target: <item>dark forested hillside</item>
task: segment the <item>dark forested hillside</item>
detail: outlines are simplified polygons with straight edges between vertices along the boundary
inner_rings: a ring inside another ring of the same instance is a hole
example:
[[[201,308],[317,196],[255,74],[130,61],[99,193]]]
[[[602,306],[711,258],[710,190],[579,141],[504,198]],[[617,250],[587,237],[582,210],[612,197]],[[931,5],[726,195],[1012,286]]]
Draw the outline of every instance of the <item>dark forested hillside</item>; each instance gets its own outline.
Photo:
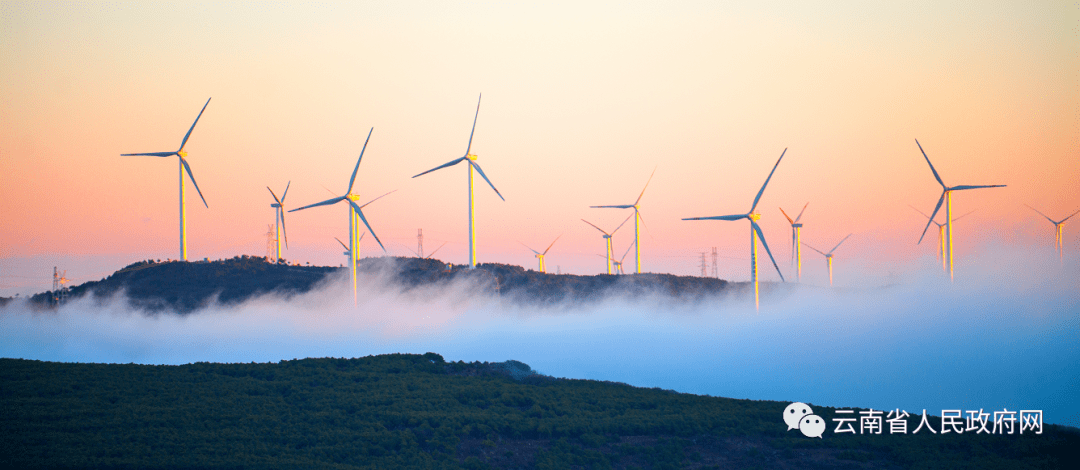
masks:
[[[448,468],[452,469],[673,468],[1066,468],[1077,461],[1080,433],[1049,424],[1042,435],[933,434],[905,435],[829,435],[815,440],[788,430],[781,417],[787,403],[698,396],[605,382],[557,379],[537,374],[521,363],[448,363],[438,354],[390,355],[351,359],[305,359],[262,364],[192,364],[177,366],[54,363],[0,358],[0,468]],[[814,411],[828,421],[835,416],[833,409],[815,406]],[[913,416],[909,430],[919,424]]]
[[[130,265],[99,281],[88,282],[71,288],[67,296],[68,301],[89,295],[105,300],[122,291],[133,307],[149,311],[171,311],[189,313],[216,301],[224,305],[232,305],[262,294],[275,294],[286,298],[307,292],[348,272],[344,268],[290,265],[286,263],[268,263],[263,258],[244,256],[211,262],[143,261]],[[663,274],[607,275],[586,276],[546,274],[511,265],[482,264],[472,271],[466,266],[449,266],[438,260],[413,258],[385,257],[363,259],[358,264],[358,272],[367,275],[363,282],[390,282],[392,288],[413,289],[428,286],[440,286],[458,282],[470,282],[479,287],[479,291],[512,302],[546,305],[563,302],[587,302],[618,294],[631,296],[661,294],[673,299],[691,301],[731,291],[734,284],[739,291],[746,286],[718,279]],[[48,292],[35,295],[30,301],[39,306],[55,305],[55,294]],[[780,286],[765,283],[763,289],[766,293]]]

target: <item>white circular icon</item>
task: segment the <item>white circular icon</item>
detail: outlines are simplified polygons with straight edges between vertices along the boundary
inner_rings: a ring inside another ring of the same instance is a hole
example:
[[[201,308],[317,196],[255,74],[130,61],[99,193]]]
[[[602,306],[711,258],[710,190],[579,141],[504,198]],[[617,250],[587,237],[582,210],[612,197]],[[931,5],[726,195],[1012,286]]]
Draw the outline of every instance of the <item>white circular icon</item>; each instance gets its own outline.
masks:
[[[805,416],[814,414],[808,405],[798,402],[787,405],[784,411],[784,421],[789,426],[787,430],[799,429],[801,419]]]
[[[806,437],[816,437],[821,438],[822,435],[826,428],[825,422],[821,417],[811,414],[802,417],[799,423],[799,429]]]

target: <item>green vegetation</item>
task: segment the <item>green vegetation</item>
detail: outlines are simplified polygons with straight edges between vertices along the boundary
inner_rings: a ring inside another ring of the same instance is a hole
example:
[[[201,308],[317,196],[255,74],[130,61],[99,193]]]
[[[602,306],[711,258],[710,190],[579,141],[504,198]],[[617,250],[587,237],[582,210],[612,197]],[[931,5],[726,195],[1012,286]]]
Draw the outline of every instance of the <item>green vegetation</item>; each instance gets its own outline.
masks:
[[[143,261],[130,265],[99,281],[92,281],[70,288],[68,301],[89,295],[102,301],[122,292],[132,307],[152,312],[172,311],[184,314],[200,309],[215,301],[223,305],[234,305],[259,295],[274,294],[286,298],[307,292],[334,276],[346,276],[345,270],[335,267],[302,266],[267,262],[264,258],[244,256],[210,262]],[[720,279],[663,274],[605,275],[588,276],[547,274],[525,269],[519,266],[499,264],[481,264],[474,271],[463,265],[449,267],[439,260],[396,257],[365,258],[358,262],[358,272],[379,276],[393,288],[408,290],[431,286],[446,286],[456,282],[470,282],[480,286],[481,290],[511,302],[537,305],[597,301],[611,295],[636,296],[661,294],[677,300],[694,301],[728,291],[732,284]],[[51,292],[35,294],[30,301],[38,307],[52,307],[55,299]],[[781,286],[766,284],[765,291]]]
[[[355,359],[309,359],[260,364],[192,364],[177,366],[54,363],[0,358],[0,468],[440,468],[463,469],[508,468],[658,468],[1061,468],[1077,461],[1080,437],[1074,430],[1048,424],[1042,435],[833,435],[830,428],[824,439],[810,439],[787,429],[780,416],[788,403],[699,396],[609,382],[557,379],[537,374],[523,363],[447,363],[436,353],[421,355],[396,354]],[[815,412],[830,421],[835,410],[814,406]],[[911,417],[909,429],[916,427],[918,417]]]

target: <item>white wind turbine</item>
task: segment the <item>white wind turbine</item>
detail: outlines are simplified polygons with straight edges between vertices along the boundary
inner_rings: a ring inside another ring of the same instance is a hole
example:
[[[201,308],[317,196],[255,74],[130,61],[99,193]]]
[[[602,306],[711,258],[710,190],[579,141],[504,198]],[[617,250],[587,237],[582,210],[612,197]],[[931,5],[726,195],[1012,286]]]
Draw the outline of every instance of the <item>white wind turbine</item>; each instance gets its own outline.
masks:
[[[581,218],[582,221],[595,228],[602,233],[606,243],[606,254],[607,274],[611,275],[613,266],[612,260],[613,256],[612,247],[612,236],[635,214],[631,214],[632,215],[626,218],[619,226],[610,233],[607,232],[595,225]]]
[[[184,174],[186,171],[202,200],[208,209],[208,206],[194,178],[189,165],[185,158],[188,154],[183,150],[193,130],[199,119],[205,110],[210,100],[209,98],[206,103],[184,137],[178,151],[142,153],[126,154],[121,154],[121,156],[147,156],[162,157],[179,156],[179,187],[180,257],[183,261],[187,261],[186,226],[186,208]]]
[[[1024,205],[1041,215],[1053,224],[1055,228],[1055,247],[1059,252],[1059,263],[1063,262],[1063,227],[1065,222],[1070,218],[1076,215],[1080,210],[1073,213],[1060,221],[1055,221],[1031,206],[1024,203]]]
[[[276,256],[279,263],[282,258],[282,253],[281,249],[282,243],[282,237],[284,234],[285,243],[287,249],[287,233],[285,229],[284,212],[284,202],[287,196],[287,192],[291,184],[290,180],[280,200],[273,191],[267,185],[267,187],[276,202],[270,205],[275,209],[275,228]]]
[[[634,210],[635,224],[635,237],[634,246],[637,247],[636,252],[636,273],[641,274],[640,226],[642,221],[639,210],[639,204],[642,197],[655,172],[655,167],[645,186],[633,204],[627,205],[616,205],[590,206],[590,208],[607,208],[628,209],[632,208]]]
[[[539,271],[546,274],[546,267],[545,263],[544,258],[546,254],[558,239],[562,237],[560,234],[543,252],[539,252],[526,245],[522,243],[523,246],[534,252],[535,256],[539,261]]]
[[[787,150],[786,147],[777,161],[763,185],[757,194],[748,213],[741,214],[718,216],[685,218],[681,220],[718,220],[731,221],[745,219],[750,220],[751,250],[751,278],[754,285],[755,299],[755,307],[759,309],[759,287],[757,253],[757,239],[760,238],[763,245],[782,281],[786,282],[775,261],[768,246],[762,231],[757,222],[760,218],[760,214],[755,213],[754,211],[768,183]]]
[[[829,275],[830,286],[834,285],[833,284],[833,272],[832,268],[833,252],[847,239],[852,235],[850,234],[843,239],[831,250],[827,253],[821,251],[809,245],[804,243],[806,246],[819,253],[826,257]]]
[[[797,281],[801,283],[801,229],[804,225],[799,221],[809,203],[807,203],[794,220],[793,220],[780,208],[781,212],[789,222],[792,228],[792,263],[797,262]]]
[[[953,269],[954,265],[951,223],[952,218],[951,199],[952,191],[985,188],[1004,187],[1007,185],[967,185],[947,186],[943,183],[942,179],[936,171],[916,138],[916,142],[919,148],[931,169],[936,180],[943,188],[943,192],[933,212],[929,217],[929,220],[918,242],[920,244],[943,202],[946,206],[946,235],[950,280],[954,277]]]
[[[476,112],[466,151],[464,156],[416,175],[413,178],[447,167],[455,165],[464,161],[468,163],[468,191],[469,197],[468,201],[469,233],[469,263],[470,269],[475,268],[477,263],[475,244],[474,193],[474,178],[473,174],[474,170],[482,177],[503,201],[505,200],[491,182],[476,162],[477,156],[470,153],[472,140],[474,133],[480,105],[480,100],[479,98]]]
[[[613,259],[612,262],[614,266],[615,272],[620,275],[625,274],[623,267],[623,263],[630,250],[636,245],[636,241],[635,244],[630,245],[627,250],[621,258],[617,261]]]
[[[946,224],[936,222],[932,219],[930,219],[939,229],[939,257],[942,263],[943,271],[948,271],[946,256],[946,245],[945,240]],[[952,223],[959,220],[974,212],[974,209],[965,214],[952,219]],[[925,217],[929,219],[929,216],[913,206],[908,205]]]
[[[373,230],[363,214],[361,209],[367,205],[393,192],[386,193],[362,205],[358,205],[359,195],[352,192],[359,166],[373,129],[369,133],[350,179],[346,194],[341,196],[288,211],[293,212],[319,206],[335,204],[342,201],[347,201],[350,223],[350,245],[349,250],[351,254],[356,254],[359,243],[360,231],[357,223],[361,220],[385,252],[385,248]],[[351,276],[354,294],[354,304],[356,301],[357,278],[356,273],[356,256],[350,255],[351,262],[350,264]]]

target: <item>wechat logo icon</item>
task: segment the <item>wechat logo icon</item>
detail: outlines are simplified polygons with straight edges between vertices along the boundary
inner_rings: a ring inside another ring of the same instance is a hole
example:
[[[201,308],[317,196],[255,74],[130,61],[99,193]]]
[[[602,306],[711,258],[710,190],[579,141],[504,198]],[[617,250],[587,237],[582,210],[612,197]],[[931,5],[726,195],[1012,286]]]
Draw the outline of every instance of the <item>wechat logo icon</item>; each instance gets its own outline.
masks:
[[[810,406],[800,402],[795,402],[786,407],[783,414],[783,419],[788,426],[788,430],[799,429],[805,436],[821,438],[822,435],[826,428],[825,421],[820,417],[814,414]]]

